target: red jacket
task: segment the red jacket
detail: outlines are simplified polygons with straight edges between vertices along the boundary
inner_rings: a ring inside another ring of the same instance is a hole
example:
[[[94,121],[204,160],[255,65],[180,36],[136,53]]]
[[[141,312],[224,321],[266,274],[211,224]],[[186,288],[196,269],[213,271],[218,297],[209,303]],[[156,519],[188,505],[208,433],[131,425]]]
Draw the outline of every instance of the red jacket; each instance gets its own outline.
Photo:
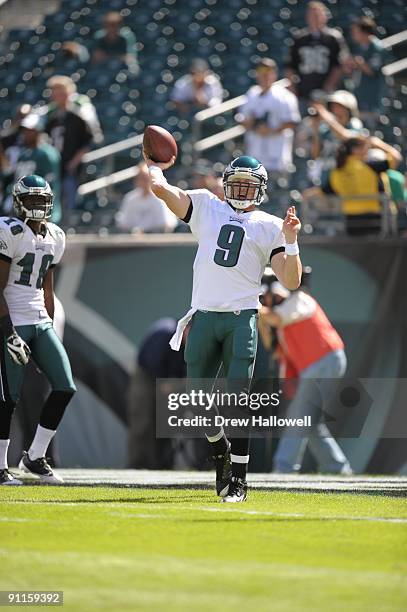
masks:
[[[273,309],[282,318],[282,326],[278,328],[278,337],[280,345],[288,362],[292,365],[295,370],[299,373],[331,352],[345,348],[341,338],[330,322],[322,309],[313,297],[300,290],[295,292],[281,304]]]

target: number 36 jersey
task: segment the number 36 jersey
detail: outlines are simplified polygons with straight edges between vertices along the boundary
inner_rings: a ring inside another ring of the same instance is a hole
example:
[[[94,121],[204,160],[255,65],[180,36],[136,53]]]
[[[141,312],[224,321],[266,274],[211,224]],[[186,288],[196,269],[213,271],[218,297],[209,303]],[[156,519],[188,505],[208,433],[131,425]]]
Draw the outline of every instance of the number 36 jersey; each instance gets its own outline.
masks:
[[[50,267],[56,265],[61,260],[65,246],[65,234],[59,227],[52,223],[48,222],[44,224],[46,231],[42,234],[35,234],[28,225],[16,218],[0,217],[0,259],[10,263],[10,271],[7,285],[4,291],[4,296],[14,325],[29,325],[41,323],[50,319],[45,307],[43,285],[43,281],[46,273]]]
[[[185,219],[189,224],[192,232],[198,241],[199,245],[194,264],[192,308],[204,310],[225,311],[233,311],[258,308],[261,280],[266,265],[274,254],[285,251],[285,240],[282,231],[283,220],[259,210],[237,212],[206,189],[188,190],[192,205]]]

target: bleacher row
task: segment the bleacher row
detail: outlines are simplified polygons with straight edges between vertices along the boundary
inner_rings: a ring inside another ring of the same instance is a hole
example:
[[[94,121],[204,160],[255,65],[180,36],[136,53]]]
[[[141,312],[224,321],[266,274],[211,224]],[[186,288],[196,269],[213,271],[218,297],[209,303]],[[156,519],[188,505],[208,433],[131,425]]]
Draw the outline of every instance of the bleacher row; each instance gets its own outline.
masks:
[[[0,125],[14,114],[14,109],[24,101],[32,104],[47,98],[46,81],[53,74],[68,74],[76,81],[79,92],[87,94],[96,106],[105,136],[105,145],[143,132],[145,125],[156,122],[171,131],[179,142],[187,142],[186,151],[191,132],[189,121],[178,116],[168,95],[175,80],[187,71],[192,57],[206,57],[213,69],[221,77],[226,98],[244,93],[252,82],[254,61],[261,56],[272,56],[282,69],[286,48],[295,29],[303,26],[306,3],[301,0],[109,0],[108,4],[97,0],[61,0],[59,12],[46,16],[42,24],[34,30],[10,30],[0,57]],[[138,77],[133,75],[117,60],[106,62],[101,66],[79,63],[76,60],[64,60],[61,51],[63,41],[74,40],[90,48],[94,32],[101,27],[101,16],[109,10],[121,12],[126,26],[129,26],[137,37],[140,69]],[[404,0],[339,0],[326,2],[332,14],[331,24],[342,28],[346,34],[352,19],[365,13],[374,17],[380,26],[381,38],[398,32],[406,27],[407,14]],[[393,98],[387,100],[388,116],[383,116],[379,131],[388,141],[402,144],[402,135],[406,125],[402,94],[407,93],[398,86],[393,90]],[[91,197],[82,204],[86,213],[89,213],[93,224],[99,223],[98,217],[107,215],[112,204],[101,193],[99,198]],[[104,161],[92,163],[85,170],[84,182],[102,175],[106,171]],[[115,157],[114,170],[131,165],[139,152],[127,152]],[[222,117],[207,125],[208,133],[228,127],[233,123],[233,115]],[[296,190],[304,187],[306,159],[296,158],[296,164],[301,171],[296,173]],[[75,222],[89,223],[89,214],[78,213]],[[214,159],[219,155],[219,149],[208,154]],[[227,153],[227,157],[233,149],[233,142]]]

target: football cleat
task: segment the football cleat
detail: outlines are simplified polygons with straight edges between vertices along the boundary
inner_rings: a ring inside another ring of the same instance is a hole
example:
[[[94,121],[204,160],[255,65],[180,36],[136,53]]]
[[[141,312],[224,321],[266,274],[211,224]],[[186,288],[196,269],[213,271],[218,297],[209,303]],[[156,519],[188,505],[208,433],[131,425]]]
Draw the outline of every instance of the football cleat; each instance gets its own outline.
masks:
[[[216,455],[212,457],[215,463],[216,471],[216,492],[218,496],[223,497],[228,493],[230,481],[232,475],[231,470],[230,443],[225,453],[226,454]]]
[[[43,457],[33,460],[29,458],[28,452],[24,451],[23,456],[19,464],[19,469],[27,473],[30,473],[39,477],[40,481],[45,484],[56,485],[63,484],[63,479],[53,471],[46,458]]]
[[[223,176],[223,185],[226,200],[233,208],[243,210],[253,205],[259,206],[264,199],[267,186],[268,175],[266,170],[262,164],[255,158],[248,156],[240,156],[232,161],[225,170]]]
[[[228,493],[221,501],[227,503],[233,503],[242,502],[246,500],[247,496],[247,482],[240,478],[232,477],[230,483]]]
[[[13,476],[8,469],[0,469],[0,487],[1,485],[12,486],[19,486],[23,484],[23,482]]]
[[[31,219],[37,221],[45,220],[51,217],[53,206],[54,195],[50,186],[46,180],[40,176],[36,175],[28,175],[23,177],[14,185],[12,193],[14,209],[18,218],[25,220]]]

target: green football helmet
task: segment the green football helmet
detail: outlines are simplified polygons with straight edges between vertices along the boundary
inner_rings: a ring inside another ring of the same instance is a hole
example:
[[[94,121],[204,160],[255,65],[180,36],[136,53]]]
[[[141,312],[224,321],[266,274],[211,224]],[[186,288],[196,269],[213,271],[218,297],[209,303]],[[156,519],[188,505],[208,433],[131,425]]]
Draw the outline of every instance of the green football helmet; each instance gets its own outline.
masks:
[[[223,184],[226,201],[231,204],[234,208],[243,210],[255,204],[256,206],[260,205],[264,198],[267,186],[268,175],[266,170],[262,164],[255,158],[248,156],[240,156],[232,161],[225,170],[223,176]]]
[[[46,180],[40,176],[36,175],[28,175],[20,178],[13,188],[12,192],[14,209],[17,217],[24,220],[33,220],[38,221],[45,220],[51,217],[53,205],[54,196],[50,186]]]

